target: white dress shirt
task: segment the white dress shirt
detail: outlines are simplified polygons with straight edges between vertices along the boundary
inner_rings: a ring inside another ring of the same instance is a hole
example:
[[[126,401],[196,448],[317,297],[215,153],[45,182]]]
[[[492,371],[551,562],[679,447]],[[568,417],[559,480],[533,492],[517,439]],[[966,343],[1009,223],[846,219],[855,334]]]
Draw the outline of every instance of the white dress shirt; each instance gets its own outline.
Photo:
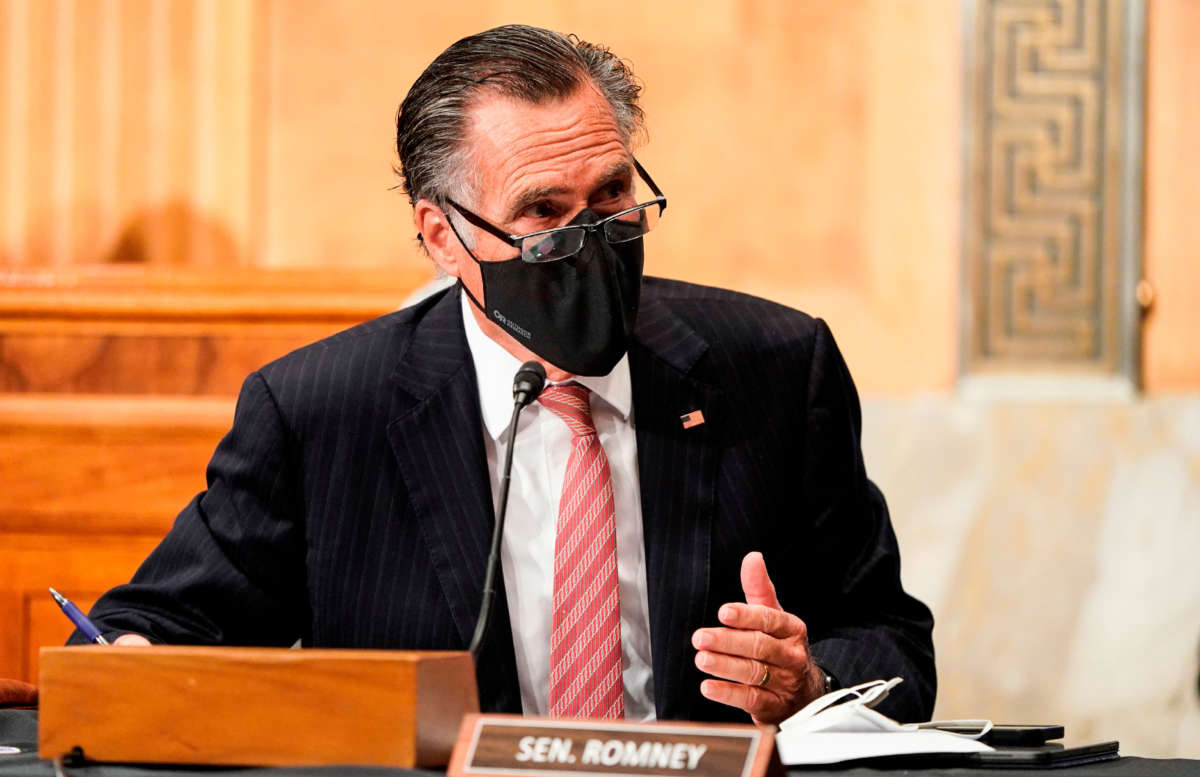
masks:
[[[523,410],[518,425],[501,558],[523,707],[527,715],[548,715],[549,651],[552,625],[555,528],[572,435],[564,422],[535,401]],[[606,377],[577,377],[574,381],[590,389],[593,421],[609,463],[613,483],[619,588],[624,702],[627,720],[651,720],[655,718],[646,570],[630,374],[627,354]],[[497,511],[507,433],[513,407],[512,382],[521,362],[480,330],[465,295],[461,295],[463,321],[477,379],[493,502]]]

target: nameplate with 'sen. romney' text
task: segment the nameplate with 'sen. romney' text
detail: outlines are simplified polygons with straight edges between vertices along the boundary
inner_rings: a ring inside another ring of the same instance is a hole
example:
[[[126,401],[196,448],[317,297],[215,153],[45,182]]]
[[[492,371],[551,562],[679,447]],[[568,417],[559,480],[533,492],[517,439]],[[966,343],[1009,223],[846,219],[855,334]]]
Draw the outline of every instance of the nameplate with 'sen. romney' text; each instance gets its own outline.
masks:
[[[485,777],[489,775],[556,775],[564,777],[607,775],[645,775],[649,777],[765,777],[775,741],[770,733],[751,725],[666,722],[639,723],[619,721],[537,718],[490,714],[464,716],[448,771],[449,777]]]

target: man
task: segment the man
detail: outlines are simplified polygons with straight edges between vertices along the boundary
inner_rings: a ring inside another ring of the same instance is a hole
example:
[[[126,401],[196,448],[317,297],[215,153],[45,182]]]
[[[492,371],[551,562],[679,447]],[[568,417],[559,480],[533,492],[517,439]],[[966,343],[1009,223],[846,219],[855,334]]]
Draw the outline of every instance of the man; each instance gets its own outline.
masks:
[[[527,359],[543,362],[551,385],[521,418],[503,552],[503,595],[477,664],[482,707],[538,714],[779,722],[831,687],[898,675],[906,680],[883,708],[903,720],[929,717],[935,686],[928,610],[900,588],[898,551],[882,497],[865,475],[859,447],[859,407],[850,377],[825,323],[775,304],[725,291],[642,277],[642,240],[665,208],[665,199],[631,153],[642,119],[633,73],[608,50],[540,29],[510,25],[466,38],[443,52],[414,83],[397,116],[400,169],[423,246],[456,286],[416,305],[304,348],[251,374],[242,389],[233,427],[209,463],[209,488],[190,504],[129,585],[112,590],[93,608],[93,619],[120,643],[177,642],[444,649],[464,649],[474,628],[507,437],[513,372]]]

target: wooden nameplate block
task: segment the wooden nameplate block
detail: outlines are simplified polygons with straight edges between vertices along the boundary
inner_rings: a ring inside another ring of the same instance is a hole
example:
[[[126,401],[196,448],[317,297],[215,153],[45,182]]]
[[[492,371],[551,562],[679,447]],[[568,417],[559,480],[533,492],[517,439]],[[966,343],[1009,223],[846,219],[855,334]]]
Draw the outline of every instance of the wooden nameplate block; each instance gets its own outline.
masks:
[[[156,646],[151,647],[79,646],[41,649],[40,660],[39,755],[50,760],[79,746],[87,759],[101,761],[250,765],[368,764],[414,768],[446,765],[463,715],[479,712],[473,662],[468,652]]]
[[[644,723],[618,721],[538,718],[490,714],[466,716],[463,720],[448,771],[449,777],[480,777],[520,775],[554,775],[562,777],[577,775],[642,775],[657,777],[765,777],[771,765],[775,732],[746,724],[703,724],[668,721]]]

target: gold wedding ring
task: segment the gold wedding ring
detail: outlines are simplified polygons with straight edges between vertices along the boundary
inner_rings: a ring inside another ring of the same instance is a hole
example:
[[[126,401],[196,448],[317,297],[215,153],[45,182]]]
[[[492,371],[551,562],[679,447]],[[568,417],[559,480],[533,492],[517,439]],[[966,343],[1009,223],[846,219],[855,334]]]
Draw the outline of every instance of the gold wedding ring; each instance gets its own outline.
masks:
[[[760,679],[757,683],[758,686],[765,686],[768,682],[770,678],[770,670],[768,665],[764,662],[762,663],[763,673]]]

